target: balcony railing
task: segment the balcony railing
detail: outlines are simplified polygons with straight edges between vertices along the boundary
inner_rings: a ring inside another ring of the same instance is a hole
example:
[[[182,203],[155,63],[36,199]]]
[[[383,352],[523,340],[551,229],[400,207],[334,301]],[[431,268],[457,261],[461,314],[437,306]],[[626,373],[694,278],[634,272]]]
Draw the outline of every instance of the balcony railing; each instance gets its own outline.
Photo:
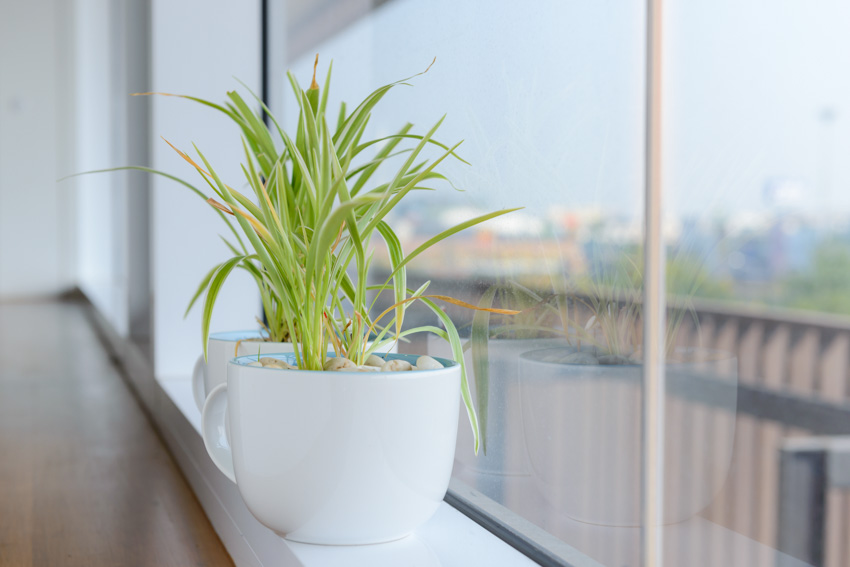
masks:
[[[832,567],[844,566],[850,554],[847,535],[850,531],[850,492],[840,473],[847,475],[846,446],[834,437],[850,435],[850,319],[824,314],[744,306],[731,306],[710,302],[696,302],[700,331],[695,342],[704,347],[734,351],[738,359],[738,404],[732,465],[724,488],[703,515],[708,519],[814,565]]]
[[[694,472],[693,451],[686,451],[683,446],[692,444],[726,450],[718,446],[726,436],[730,441],[731,460],[721,486],[699,516],[760,543],[816,566],[843,567],[850,556],[850,477],[850,452],[839,436],[850,436],[850,319],[824,314],[695,300],[696,320],[687,317],[677,331],[676,344],[728,352],[737,357],[737,383],[694,377],[690,388],[671,388],[667,423],[687,423],[687,431],[668,436],[667,499],[688,498],[687,493],[677,494],[678,478]],[[719,544],[693,542],[676,546],[667,560],[674,565],[721,565],[727,551]],[[530,492],[500,493],[501,501],[558,535],[560,521],[552,516],[536,518],[528,502],[533,502]],[[431,287],[472,303],[488,285],[484,281],[472,287],[466,282],[436,281]],[[754,551],[748,565],[771,566],[782,563],[781,556]],[[731,409],[728,404],[728,388],[736,389],[737,405]],[[591,554],[593,541],[570,542]],[[549,418],[554,430],[563,422],[554,413]],[[619,421],[612,415],[613,427],[629,428],[633,425]],[[501,428],[508,430],[522,425],[505,423]],[[632,556],[626,553],[619,558],[629,562]]]

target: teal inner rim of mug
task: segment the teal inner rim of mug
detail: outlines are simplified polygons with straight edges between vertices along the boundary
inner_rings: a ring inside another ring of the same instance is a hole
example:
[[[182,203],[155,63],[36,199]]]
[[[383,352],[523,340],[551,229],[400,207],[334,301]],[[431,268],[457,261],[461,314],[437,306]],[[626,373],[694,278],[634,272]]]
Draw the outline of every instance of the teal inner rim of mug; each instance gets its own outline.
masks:
[[[244,355],[230,359],[230,363],[242,366],[246,366],[250,363],[266,357],[278,359],[294,366],[296,363],[295,353],[265,353],[261,355]],[[385,353],[372,353],[386,360],[405,360],[415,366],[416,360],[423,355],[411,354]],[[458,366],[458,363],[452,360],[438,357],[432,357],[446,368]],[[328,358],[334,358],[337,354],[331,351],[327,355]],[[265,370],[279,370],[281,369],[254,367]],[[316,372],[314,371],[298,370],[304,372]],[[347,372],[345,371],[334,371],[337,372]]]

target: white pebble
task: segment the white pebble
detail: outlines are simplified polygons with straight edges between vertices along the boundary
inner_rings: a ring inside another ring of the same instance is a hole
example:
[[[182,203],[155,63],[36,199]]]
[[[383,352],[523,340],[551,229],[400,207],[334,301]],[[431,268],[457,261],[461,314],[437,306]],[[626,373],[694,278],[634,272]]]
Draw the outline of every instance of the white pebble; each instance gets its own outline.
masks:
[[[416,367],[421,370],[432,370],[444,368],[442,364],[434,358],[427,355],[423,355],[418,358],[416,362]]]
[[[285,369],[296,369],[283,360],[271,357],[263,357],[259,359],[259,364],[266,368]]]
[[[386,361],[382,358],[376,355],[372,354],[366,359],[364,365],[372,367],[376,367],[381,368]]]
[[[253,361],[249,363],[248,362],[247,366],[256,367],[262,367],[263,365],[261,362],[257,361]]]
[[[366,365],[362,365],[357,368],[357,371],[362,372],[376,372],[380,371],[380,368],[373,366]]]
[[[343,357],[329,358],[324,364],[323,369],[327,371],[356,370],[358,366],[348,359]]]
[[[412,364],[404,360],[398,359],[394,359],[386,362],[382,365],[380,370],[383,372],[398,371],[410,371],[412,368]]]

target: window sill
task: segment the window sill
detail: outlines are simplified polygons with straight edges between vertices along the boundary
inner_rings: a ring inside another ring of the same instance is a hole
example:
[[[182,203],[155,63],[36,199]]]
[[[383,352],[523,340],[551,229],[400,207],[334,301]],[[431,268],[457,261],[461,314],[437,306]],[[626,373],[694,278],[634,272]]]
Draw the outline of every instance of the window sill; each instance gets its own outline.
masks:
[[[118,336],[102,316],[89,304],[88,313],[95,328],[114,358],[120,363],[126,378],[162,435],[218,534],[237,566],[287,567],[388,566],[530,566],[535,562],[444,501],[432,519],[409,537],[389,544],[357,546],[317,546],[286,541],[257,522],[245,507],[235,485],[220,473],[208,456],[200,433],[201,417],[195,405],[189,378],[154,380],[150,359],[138,346]],[[681,523],[665,526],[665,554],[687,549],[700,541],[721,552],[724,565],[770,566],[779,564],[797,567],[810,567],[806,563],[792,558],[760,543],[699,517]],[[575,522],[576,534],[593,539],[600,549],[636,543],[639,529],[606,528]],[[562,560],[548,563],[586,567],[603,565],[561,542],[545,541],[544,548],[555,549]],[[477,502],[485,516],[489,512],[498,517],[503,511],[487,510],[488,502]],[[522,536],[539,535],[539,528],[525,526]],[[504,527],[510,540],[512,526],[508,523]],[[707,563],[715,564],[710,556],[700,558]],[[469,495],[459,494],[461,500]]]

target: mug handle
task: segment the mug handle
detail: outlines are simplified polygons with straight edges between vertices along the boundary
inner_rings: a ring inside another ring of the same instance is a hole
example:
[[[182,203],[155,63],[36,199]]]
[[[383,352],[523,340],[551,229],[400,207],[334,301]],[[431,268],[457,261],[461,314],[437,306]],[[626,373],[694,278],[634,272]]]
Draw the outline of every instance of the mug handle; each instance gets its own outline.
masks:
[[[192,386],[194,398],[198,410],[202,412],[206,398],[205,383],[206,366],[203,355],[200,355],[194,367],[192,375]]]
[[[203,406],[202,421],[202,433],[206,449],[213,462],[224,475],[233,482],[236,483],[233,461],[232,449],[229,443],[229,436],[227,432],[227,384],[221,384],[213,389]]]

